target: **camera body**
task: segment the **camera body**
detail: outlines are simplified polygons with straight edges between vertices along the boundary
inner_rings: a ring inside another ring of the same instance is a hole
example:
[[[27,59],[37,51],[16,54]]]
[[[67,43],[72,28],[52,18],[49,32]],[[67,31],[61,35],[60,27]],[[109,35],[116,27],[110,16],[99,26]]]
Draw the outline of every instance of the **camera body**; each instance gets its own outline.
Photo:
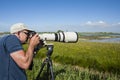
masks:
[[[28,35],[30,39],[32,37],[37,33],[34,31],[28,31]]]
[[[34,52],[38,51],[39,49],[43,47],[44,43],[44,41],[40,39],[39,42],[39,44],[35,47]],[[29,31],[28,33],[28,37],[31,38],[37,33],[34,31]]]

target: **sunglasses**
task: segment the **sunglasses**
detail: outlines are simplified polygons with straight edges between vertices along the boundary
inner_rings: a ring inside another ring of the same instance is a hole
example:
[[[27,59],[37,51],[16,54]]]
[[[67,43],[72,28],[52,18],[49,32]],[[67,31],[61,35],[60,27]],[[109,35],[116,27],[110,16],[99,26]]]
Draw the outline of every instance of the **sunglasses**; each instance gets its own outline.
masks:
[[[25,33],[28,37],[29,35],[29,33],[27,32],[22,32]]]

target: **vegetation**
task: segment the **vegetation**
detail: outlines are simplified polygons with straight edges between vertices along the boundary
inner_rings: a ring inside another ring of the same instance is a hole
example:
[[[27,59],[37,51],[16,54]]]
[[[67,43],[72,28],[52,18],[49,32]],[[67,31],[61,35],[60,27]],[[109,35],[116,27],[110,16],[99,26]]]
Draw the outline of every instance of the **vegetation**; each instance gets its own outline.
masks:
[[[56,80],[118,80],[120,77],[120,44],[118,43],[106,43],[88,42],[82,42],[80,41],[76,43],[66,43],[52,42],[54,45],[54,51],[51,57],[53,61],[53,66],[55,77]],[[34,59],[34,67],[32,71],[27,71],[28,78],[32,80],[35,79],[35,78],[39,72],[40,66],[42,61],[40,61],[46,57],[46,48],[42,48],[38,53]],[[45,80],[46,75],[42,74],[44,75],[41,76],[43,80]]]

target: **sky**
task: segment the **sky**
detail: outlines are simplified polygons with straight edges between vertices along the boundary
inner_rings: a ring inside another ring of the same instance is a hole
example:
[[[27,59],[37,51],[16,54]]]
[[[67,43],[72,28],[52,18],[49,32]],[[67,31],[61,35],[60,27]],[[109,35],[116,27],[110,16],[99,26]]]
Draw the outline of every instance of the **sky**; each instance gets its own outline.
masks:
[[[5,32],[10,30],[11,25],[15,24],[16,23],[23,23],[27,25],[28,27],[29,28],[35,30],[33,31],[42,32],[56,32],[59,30],[67,31],[84,32],[120,32],[120,0],[0,0],[0,32]]]

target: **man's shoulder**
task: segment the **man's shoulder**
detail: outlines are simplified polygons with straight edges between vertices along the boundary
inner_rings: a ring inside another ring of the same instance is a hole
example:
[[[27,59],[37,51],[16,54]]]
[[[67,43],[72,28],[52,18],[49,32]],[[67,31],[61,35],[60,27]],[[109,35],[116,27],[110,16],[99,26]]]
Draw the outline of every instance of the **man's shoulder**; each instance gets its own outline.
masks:
[[[15,38],[17,36],[10,34],[6,35],[5,35],[0,38],[2,39],[11,38]]]
[[[4,44],[4,45],[9,43],[10,44],[15,44],[16,42],[20,43],[19,38],[18,40],[17,36],[9,34],[10,35],[6,35],[4,36],[0,39],[0,43]]]
[[[7,35],[3,37],[5,41],[6,40],[11,40],[18,39],[17,36],[9,34],[10,35]]]
[[[11,34],[7,35],[4,37],[13,38],[18,38],[14,35]]]

